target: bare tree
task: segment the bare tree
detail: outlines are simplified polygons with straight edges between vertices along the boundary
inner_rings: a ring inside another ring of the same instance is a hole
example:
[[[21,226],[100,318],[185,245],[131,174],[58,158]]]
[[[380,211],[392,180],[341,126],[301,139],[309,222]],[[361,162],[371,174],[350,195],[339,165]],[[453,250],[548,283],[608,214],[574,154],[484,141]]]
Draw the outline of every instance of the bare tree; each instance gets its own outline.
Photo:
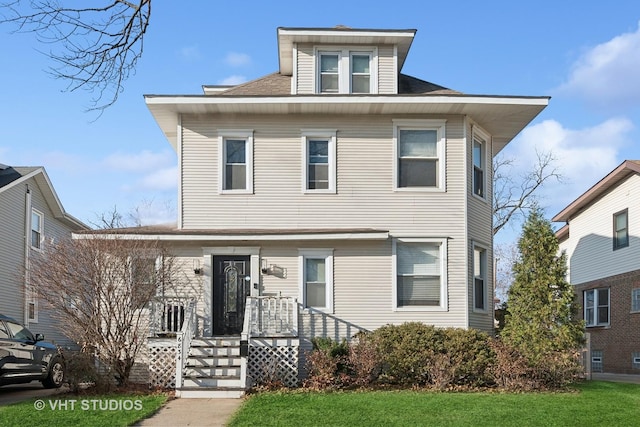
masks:
[[[96,214],[96,221],[88,221],[95,229],[112,229],[130,227],[140,227],[142,224],[139,208],[137,208],[125,215],[122,214],[118,211],[115,205],[112,210],[100,214]]]
[[[541,153],[536,151],[536,159],[531,169],[519,176],[514,176],[511,170],[514,164],[514,159],[499,156],[494,159],[494,174],[493,183],[494,187],[493,202],[493,235],[497,234],[503,227],[516,217],[524,218],[533,209],[538,206],[538,198],[535,193],[548,181],[554,179],[561,182],[563,178],[555,164],[555,159],[550,152]]]
[[[110,234],[79,239],[69,239],[50,246],[44,254],[33,258],[28,282],[42,302],[52,308],[51,313],[65,334],[83,347],[95,351],[96,356],[121,385],[127,384],[134,363],[144,345],[149,332],[148,304],[158,293],[188,284],[188,279],[181,269],[177,261],[158,241],[126,240]]]
[[[89,90],[94,94],[89,109],[102,111],[115,103],[123,89],[123,83],[135,70],[137,62],[142,57],[144,36],[148,28],[151,12],[151,0],[102,0],[86,7],[66,7],[62,0],[15,0],[0,4],[1,15],[0,23],[15,24],[14,32],[34,32],[39,41],[61,48],[44,53],[56,63],[48,70],[53,76],[68,81],[67,91],[74,91],[81,88]]]

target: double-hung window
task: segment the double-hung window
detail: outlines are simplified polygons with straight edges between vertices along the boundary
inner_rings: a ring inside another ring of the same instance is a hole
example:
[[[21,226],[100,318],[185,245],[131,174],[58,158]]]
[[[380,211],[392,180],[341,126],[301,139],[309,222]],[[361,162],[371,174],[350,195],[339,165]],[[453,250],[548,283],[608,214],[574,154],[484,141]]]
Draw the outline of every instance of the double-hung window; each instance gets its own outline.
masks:
[[[42,249],[42,243],[43,221],[43,214],[33,209],[31,215],[31,247],[38,249]]]
[[[303,157],[303,191],[309,193],[336,193],[336,130],[302,130]]]
[[[299,291],[305,308],[311,308],[329,312],[333,312],[333,249],[300,249],[299,254],[300,288]]]
[[[628,225],[628,211],[626,208],[625,210],[618,212],[613,215],[613,250],[629,246]]]
[[[485,174],[486,142],[477,135],[474,134],[473,139],[473,156],[473,193],[478,196],[484,198],[485,196]]]
[[[219,144],[220,156],[219,191],[222,193],[253,193],[253,131],[220,131],[219,133]]]
[[[376,49],[366,50],[351,50],[347,49],[323,50],[316,51],[317,72],[316,93],[337,94],[363,94],[376,93]]]
[[[445,121],[435,120],[414,121],[408,120],[401,121],[394,121],[394,137],[397,156],[396,179],[396,189],[434,189],[443,190],[445,186],[445,164],[444,155],[445,151],[444,128]]]
[[[487,269],[486,250],[478,246],[474,246],[473,264],[474,284],[473,294],[474,298],[474,310],[482,311],[486,311],[488,302],[487,277]]]
[[[412,309],[421,310],[446,309],[446,239],[418,239],[402,238],[395,241],[394,247],[396,278],[396,285],[394,289],[394,309]]]
[[[584,317],[587,327],[598,326],[604,326],[609,325],[610,319],[610,292],[609,288],[601,288],[597,289],[592,289],[584,291]]]

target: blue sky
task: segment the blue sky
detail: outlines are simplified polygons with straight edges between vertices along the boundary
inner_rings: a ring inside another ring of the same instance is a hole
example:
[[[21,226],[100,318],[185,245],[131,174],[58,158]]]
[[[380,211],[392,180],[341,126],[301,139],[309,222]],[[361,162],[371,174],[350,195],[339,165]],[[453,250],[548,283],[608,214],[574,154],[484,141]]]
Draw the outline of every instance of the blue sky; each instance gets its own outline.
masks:
[[[284,0],[277,2],[252,1],[242,2],[154,2],[143,55],[135,74],[127,82],[118,102],[98,118],[84,110],[90,105],[91,93],[80,91],[68,94],[65,81],[53,79],[45,71],[54,64],[38,51],[56,47],[38,44],[32,34],[9,34],[10,27],[0,27],[0,101],[0,163],[23,166],[45,166],[66,211],[85,222],[95,222],[98,216],[115,208],[124,214],[138,207],[145,223],[174,221],[177,191],[176,156],[145,106],[143,94],[201,94],[201,85],[242,83],[278,70],[276,27],[331,27],[340,24],[356,28],[418,29],[402,72],[469,94],[552,96],[549,106],[505,149],[505,154],[518,160],[518,168],[527,168],[537,149],[553,152],[565,181],[543,191],[543,205],[551,217],[625,159],[640,159],[640,3],[634,0],[610,2],[593,1],[567,2],[464,1],[452,2],[408,1],[328,1],[311,6],[299,1]]]

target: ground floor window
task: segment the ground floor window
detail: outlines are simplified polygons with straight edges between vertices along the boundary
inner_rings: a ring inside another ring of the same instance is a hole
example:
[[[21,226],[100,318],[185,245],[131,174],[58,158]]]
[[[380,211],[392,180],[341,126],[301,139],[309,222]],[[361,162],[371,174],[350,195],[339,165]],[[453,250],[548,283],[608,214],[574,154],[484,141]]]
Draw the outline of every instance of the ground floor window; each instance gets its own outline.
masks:
[[[584,291],[584,318],[587,326],[605,326],[609,324],[610,320],[610,313],[609,304],[610,292],[609,288],[602,288],[598,289],[592,289]]]
[[[307,249],[299,251],[300,293],[305,308],[312,308],[330,312],[333,310],[333,249]]]
[[[395,298],[395,307],[400,308],[446,308],[446,268],[445,255],[446,241],[442,239],[403,239],[396,239],[394,252],[396,275]]]
[[[592,350],[591,355],[591,368],[592,372],[603,372],[603,351],[601,350]]]

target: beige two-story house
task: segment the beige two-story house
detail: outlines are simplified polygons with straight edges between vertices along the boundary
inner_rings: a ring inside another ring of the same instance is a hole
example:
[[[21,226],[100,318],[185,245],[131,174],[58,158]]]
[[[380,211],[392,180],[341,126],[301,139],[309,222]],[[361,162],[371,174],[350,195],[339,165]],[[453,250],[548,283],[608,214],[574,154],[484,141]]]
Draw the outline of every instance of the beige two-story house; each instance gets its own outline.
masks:
[[[145,227],[121,233],[124,237],[158,239],[169,242],[197,281],[193,305],[164,304],[159,322],[177,316],[184,363],[178,367],[176,385],[180,396],[196,395],[198,390],[217,387],[244,387],[245,379],[258,378],[264,365],[275,358],[297,379],[304,353],[315,335],[347,340],[360,330],[371,330],[390,323],[419,321],[440,327],[475,328],[493,334],[492,203],[492,158],[547,106],[549,97],[468,95],[401,73],[417,31],[338,28],[277,28],[279,69],[274,73],[238,86],[205,86],[201,95],[145,95],[147,106],[177,154],[179,166],[178,218],[176,227]],[[243,369],[222,371],[211,368],[236,364],[215,358],[203,363],[186,357],[207,346],[220,346],[238,342]],[[240,382],[223,382],[227,373]],[[161,325],[160,331],[171,330],[171,325]]]

